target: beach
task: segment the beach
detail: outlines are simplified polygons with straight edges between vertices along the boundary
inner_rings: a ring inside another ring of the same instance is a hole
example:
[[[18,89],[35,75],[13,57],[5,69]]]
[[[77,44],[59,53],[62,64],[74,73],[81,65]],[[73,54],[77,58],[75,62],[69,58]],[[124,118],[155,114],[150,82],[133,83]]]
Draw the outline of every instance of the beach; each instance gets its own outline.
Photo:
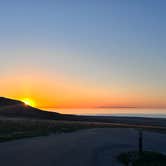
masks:
[[[131,150],[136,150],[138,145],[138,132],[136,129],[126,128],[97,128],[95,129],[87,129],[69,133],[53,134],[48,136],[44,136],[32,138],[26,138],[21,140],[17,140],[1,143],[0,144],[0,157],[1,165],[6,166],[15,166],[19,165],[30,166],[77,166],[100,166],[113,165],[120,166],[116,158],[119,153],[124,152]],[[148,150],[160,152],[166,154],[166,150],[165,146],[166,142],[166,134],[144,131],[144,150]]]

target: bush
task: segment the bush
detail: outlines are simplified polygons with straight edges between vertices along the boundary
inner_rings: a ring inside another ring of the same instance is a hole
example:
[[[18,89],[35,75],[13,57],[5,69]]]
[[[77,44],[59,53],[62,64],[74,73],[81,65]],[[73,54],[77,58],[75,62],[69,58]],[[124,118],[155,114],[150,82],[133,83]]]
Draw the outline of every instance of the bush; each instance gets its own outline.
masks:
[[[123,153],[118,156],[118,160],[123,164],[126,166],[128,166],[130,162],[131,164],[132,162],[132,166],[166,166],[166,156],[160,153],[154,152],[150,152],[147,151],[143,152],[140,156],[138,152],[131,152]]]

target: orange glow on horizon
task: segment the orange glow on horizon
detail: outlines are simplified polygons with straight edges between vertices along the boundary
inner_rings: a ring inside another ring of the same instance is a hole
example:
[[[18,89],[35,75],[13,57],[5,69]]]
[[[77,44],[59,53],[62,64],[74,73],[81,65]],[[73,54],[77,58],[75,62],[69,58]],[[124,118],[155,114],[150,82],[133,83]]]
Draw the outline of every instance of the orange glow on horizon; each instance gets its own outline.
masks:
[[[96,84],[89,82],[82,82],[72,77],[69,78],[61,73],[56,73],[38,72],[31,71],[30,73],[25,71],[20,71],[20,70],[13,73],[7,74],[1,79],[0,86],[1,95],[5,97],[21,100],[26,104],[35,107],[48,110],[51,108],[95,108],[104,106],[117,107],[134,107],[141,108],[166,107],[166,103],[165,96],[161,97],[155,97],[158,95],[152,95],[147,91],[145,95],[145,90],[140,91],[134,90],[130,93],[119,87],[107,87],[99,86]],[[27,98],[23,97],[27,96]]]

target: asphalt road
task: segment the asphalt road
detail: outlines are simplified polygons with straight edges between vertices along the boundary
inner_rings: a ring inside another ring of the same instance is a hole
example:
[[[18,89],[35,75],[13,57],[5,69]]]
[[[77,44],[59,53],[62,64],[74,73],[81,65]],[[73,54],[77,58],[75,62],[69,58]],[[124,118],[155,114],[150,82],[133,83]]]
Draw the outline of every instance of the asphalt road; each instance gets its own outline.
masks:
[[[83,130],[71,133],[66,133],[41,137],[31,138],[19,140],[12,141],[3,143],[0,143],[0,165],[5,166],[109,166],[120,166],[115,157],[121,152],[131,150],[137,150],[138,141],[138,132],[134,129],[106,128],[101,129],[95,129]],[[151,150],[166,153],[166,134],[162,134],[149,132],[144,132],[144,150]]]

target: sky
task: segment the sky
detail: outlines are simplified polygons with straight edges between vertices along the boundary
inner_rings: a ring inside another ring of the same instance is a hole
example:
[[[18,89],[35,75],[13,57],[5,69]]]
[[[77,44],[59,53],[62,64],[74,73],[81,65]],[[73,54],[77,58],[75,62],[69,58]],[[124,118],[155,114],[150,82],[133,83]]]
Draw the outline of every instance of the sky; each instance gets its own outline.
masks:
[[[27,98],[35,103],[36,107],[48,109],[53,108],[85,108],[108,107],[166,107],[166,49],[165,45],[166,41],[166,12],[165,8],[166,0],[91,0],[46,0],[31,0],[27,1],[23,0],[8,0],[0,2],[0,95],[3,96],[22,100]]]

